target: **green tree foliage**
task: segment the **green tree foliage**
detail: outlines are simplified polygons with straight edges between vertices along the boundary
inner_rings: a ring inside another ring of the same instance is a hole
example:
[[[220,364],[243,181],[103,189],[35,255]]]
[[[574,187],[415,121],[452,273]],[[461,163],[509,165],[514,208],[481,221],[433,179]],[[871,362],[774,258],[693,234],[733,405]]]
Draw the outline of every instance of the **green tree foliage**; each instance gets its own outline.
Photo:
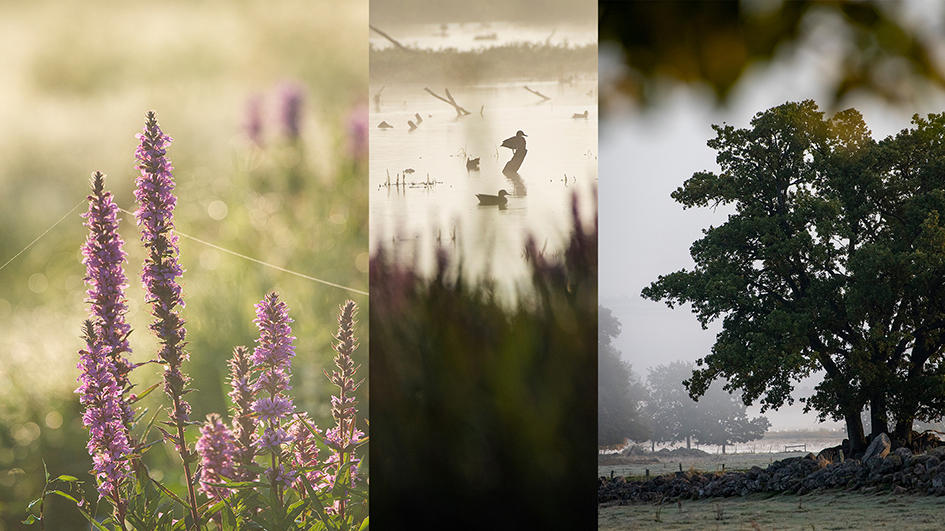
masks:
[[[628,439],[639,442],[648,440],[652,433],[652,428],[642,412],[642,402],[646,401],[647,391],[643,384],[632,371],[630,364],[621,359],[620,353],[613,344],[613,340],[620,334],[620,323],[610,310],[602,306],[598,307],[598,446],[609,447],[624,444]]]
[[[694,397],[703,394],[715,378],[728,377],[727,390],[741,389],[745,404],[760,400],[764,409],[792,402],[793,381],[821,369],[825,376],[806,405],[825,418],[844,419],[854,453],[863,449],[866,443],[860,412],[869,404],[873,434],[888,431],[893,420],[897,438],[910,441],[913,421],[940,419],[945,393],[945,369],[942,365],[945,321],[945,230],[939,225],[939,212],[944,212],[945,116],[914,117],[915,128],[880,142],[873,141],[859,113],[851,108],[826,120],[813,101],[785,104],[755,115],[749,129],[713,125],[718,136],[707,143],[717,151],[721,173],[698,172],[672,195],[684,208],[729,205],[733,212],[722,226],[708,228],[690,250],[697,267],[662,276],[643,291],[644,296],[671,305],[689,303],[703,326],[719,318],[724,323],[711,352],[686,384]]]
[[[911,88],[928,82],[942,86],[945,81],[941,64],[933,61],[938,35],[920,31],[904,17],[900,2],[839,0],[827,2],[811,0],[776,2],[663,0],[656,2],[599,2],[600,41],[620,44],[630,70],[618,85],[622,92],[644,102],[659,93],[661,83],[668,79],[686,83],[704,82],[713,89],[719,101],[724,101],[750,65],[769,63],[789,56],[819,32],[819,39],[828,35],[839,42],[838,74],[831,88],[837,101],[854,90],[866,90],[892,101],[901,101],[914,96]],[[809,30],[819,26],[826,31],[816,32]]]
[[[714,383],[698,401],[690,397],[683,382],[692,375],[693,363],[678,361],[651,369],[647,379],[650,389],[648,409],[652,416],[655,429],[653,438],[654,442],[678,442],[683,440],[687,441],[687,448],[691,447],[691,439],[695,438],[700,444],[719,445],[724,449],[729,444],[747,442],[761,438],[771,425],[764,415],[749,420],[746,412],[747,408],[737,397],[725,390],[720,382]]]
[[[460,521],[460,527],[491,529],[587,528],[595,522],[593,469],[598,448],[594,445],[597,332],[597,226],[583,230],[575,209],[575,229],[561,260],[546,258],[531,241],[526,250],[534,275],[513,309],[496,301],[489,281],[466,282],[453,259],[441,250],[436,278],[424,279],[381,249],[371,258],[371,299],[370,303],[372,406],[371,490],[384,493],[372,499],[373,523],[385,529],[426,529]]]

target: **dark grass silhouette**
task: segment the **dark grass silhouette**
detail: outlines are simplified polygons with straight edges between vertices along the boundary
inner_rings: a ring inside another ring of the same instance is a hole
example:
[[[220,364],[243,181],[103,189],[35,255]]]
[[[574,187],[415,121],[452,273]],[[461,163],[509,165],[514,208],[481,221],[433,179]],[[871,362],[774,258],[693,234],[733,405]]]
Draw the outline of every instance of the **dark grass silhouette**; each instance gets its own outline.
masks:
[[[382,248],[372,257],[370,272],[371,298],[370,310],[372,435],[371,464],[372,523],[384,529],[423,529],[438,526],[483,529],[589,529],[596,525],[594,463],[596,459],[597,225],[586,231],[580,223],[575,200],[573,211],[574,229],[565,251],[553,259],[542,255],[531,240],[525,249],[533,271],[529,285],[523,286],[514,309],[497,302],[489,281],[466,282],[461,271],[449,275],[454,258],[441,250],[435,278],[421,278],[412,267],[399,265]]]

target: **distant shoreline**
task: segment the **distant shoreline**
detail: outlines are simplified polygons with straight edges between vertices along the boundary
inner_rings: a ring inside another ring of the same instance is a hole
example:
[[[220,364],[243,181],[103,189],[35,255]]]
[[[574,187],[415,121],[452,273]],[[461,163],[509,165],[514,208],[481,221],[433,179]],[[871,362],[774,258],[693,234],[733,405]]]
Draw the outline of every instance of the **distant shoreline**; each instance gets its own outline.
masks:
[[[370,73],[371,83],[417,83],[421,84],[444,83],[467,85],[493,81],[544,81],[559,80],[566,83],[575,76],[597,76],[598,62],[598,45],[570,46],[542,45],[526,43],[511,44],[468,51],[460,51],[452,48],[440,50],[387,48],[370,50]]]

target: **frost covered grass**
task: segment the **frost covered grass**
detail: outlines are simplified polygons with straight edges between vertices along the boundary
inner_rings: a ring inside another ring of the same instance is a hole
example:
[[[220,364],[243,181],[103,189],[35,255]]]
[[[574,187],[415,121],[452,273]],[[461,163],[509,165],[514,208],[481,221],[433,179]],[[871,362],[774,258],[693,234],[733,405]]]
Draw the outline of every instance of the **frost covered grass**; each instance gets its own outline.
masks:
[[[925,530],[939,529],[941,525],[941,497],[911,494],[895,495],[887,493],[873,494],[850,493],[839,491],[818,491],[801,496],[787,495],[754,494],[744,497],[692,501],[686,500],[680,503],[616,505],[602,506],[598,508],[598,529],[605,531],[644,530],[679,531],[691,529],[732,530],[786,530],[809,531],[883,529],[887,528]]]

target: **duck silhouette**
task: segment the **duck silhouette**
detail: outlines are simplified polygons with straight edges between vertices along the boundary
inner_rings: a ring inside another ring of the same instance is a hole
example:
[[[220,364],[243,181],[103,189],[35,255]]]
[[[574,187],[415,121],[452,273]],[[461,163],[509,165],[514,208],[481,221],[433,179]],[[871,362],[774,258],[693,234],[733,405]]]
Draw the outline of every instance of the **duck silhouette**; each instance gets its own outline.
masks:
[[[575,119],[587,119],[589,114],[587,110],[585,110],[584,113],[579,114],[577,113],[573,114],[572,118]]]
[[[498,206],[506,205],[508,201],[505,196],[509,195],[504,189],[498,191],[498,195],[478,194],[475,195],[479,200],[479,205],[500,205]]]
[[[525,137],[527,136],[523,131],[519,130],[515,136],[505,139],[500,146],[512,149],[514,155],[509,162],[507,162],[502,171],[505,175],[516,174],[521,166],[527,153]]]
[[[479,171],[480,157],[476,158],[468,158],[466,162],[466,167],[468,171],[476,170]]]
[[[525,148],[526,144],[525,138],[527,135],[520,130],[514,136],[506,139],[502,141],[501,147],[505,147],[511,149],[515,152]]]

